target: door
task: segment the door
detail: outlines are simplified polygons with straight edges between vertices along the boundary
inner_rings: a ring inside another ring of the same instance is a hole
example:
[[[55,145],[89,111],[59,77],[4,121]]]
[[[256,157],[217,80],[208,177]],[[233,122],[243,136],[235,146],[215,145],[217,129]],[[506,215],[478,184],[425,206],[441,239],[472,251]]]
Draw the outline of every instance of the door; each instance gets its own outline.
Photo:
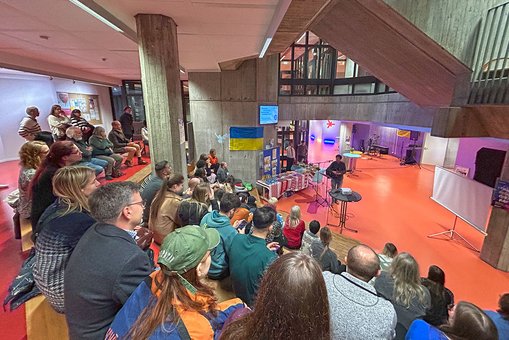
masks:
[[[424,144],[422,159],[421,163],[440,166],[444,166],[446,151],[448,142],[448,138],[435,137],[430,135],[430,133],[426,133],[425,137]]]

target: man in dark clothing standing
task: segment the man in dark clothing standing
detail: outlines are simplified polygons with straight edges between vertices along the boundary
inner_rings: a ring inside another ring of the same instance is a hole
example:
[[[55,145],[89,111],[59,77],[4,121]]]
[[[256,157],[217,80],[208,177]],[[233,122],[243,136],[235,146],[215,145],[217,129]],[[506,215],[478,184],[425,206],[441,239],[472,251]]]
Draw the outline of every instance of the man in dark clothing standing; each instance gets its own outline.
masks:
[[[122,126],[122,130],[124,134],[127,139],[132,140],[133,135],[134,133],[133,120],[132,109],[130,106],[126,106],[123,113],[120,117],[119,120]]]
[[[343,179],[343,177],[346,172],[346,166],[344,162],[342,162],[342,157],[339,153],[337,156],[336,154],[336,160],[329,165],[329,166],[326,170],[326,174],[331,178],[332,186],[331,190],[337,189],[342,187]]]
[[[69,330],[69,339],[103,339],[108,328],[119,310],[139,284],[151,273],[152,269],[148,256],[139,248],[134,239],[136,235],[135,227],[140,224],[143,212],[143,203],[139,191],[139,186],[131,182],[118,182],[104,185],[95,191],[89,199],[91,214],[97,221],[82,237],[76,247],[65,270],[64,295],[66,310],[66,318]]]

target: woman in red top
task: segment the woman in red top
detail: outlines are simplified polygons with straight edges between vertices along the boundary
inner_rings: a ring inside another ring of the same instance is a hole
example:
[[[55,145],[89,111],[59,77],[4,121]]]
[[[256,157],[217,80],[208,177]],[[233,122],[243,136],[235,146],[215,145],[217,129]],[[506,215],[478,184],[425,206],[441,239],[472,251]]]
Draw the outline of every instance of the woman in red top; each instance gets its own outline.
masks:
[[[293,206],[290,212],[290,214],[287,218],[283,229],[283,233],[286,238],[288,242],[287,247],[291,249],[300,249],[302,240],[302,237],[305,230],[305,224],[301,217],[301,211],[299,206]]]

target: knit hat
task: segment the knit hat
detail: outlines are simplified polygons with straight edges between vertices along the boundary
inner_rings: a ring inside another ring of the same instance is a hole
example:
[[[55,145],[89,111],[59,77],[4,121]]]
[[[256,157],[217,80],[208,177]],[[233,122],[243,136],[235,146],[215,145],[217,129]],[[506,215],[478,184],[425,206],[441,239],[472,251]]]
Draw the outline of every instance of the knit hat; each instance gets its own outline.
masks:
[[[189,225],[175,230],[165,237],[161,246],[158,259],[158,263],[167,267],[170,271],[175,272],[180,275],[197,266],[203,258],[207,251],[214,249],[219,243],[220,239],[219,233],[214,229],[206,229],[193,225]]]

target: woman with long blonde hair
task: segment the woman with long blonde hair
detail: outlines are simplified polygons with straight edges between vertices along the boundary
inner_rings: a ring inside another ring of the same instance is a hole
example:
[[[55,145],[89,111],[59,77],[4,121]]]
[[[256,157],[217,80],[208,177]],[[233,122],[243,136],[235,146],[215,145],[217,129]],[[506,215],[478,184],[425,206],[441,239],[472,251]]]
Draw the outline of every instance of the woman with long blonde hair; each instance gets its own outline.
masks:
[[[400,253],[394,259],[388,272],[383,271],[381,275],[375,280],[375,288],[379,293],[392,302],[397,314],[398,325],[396,328],[396,339],[403,339],[410,325],[415,319],[424,317],[427,309],[431,307],[431,298],[428,289],[421,284],[419,266],[414,257],[408,253]]]
[[[300,249],[303,235],[305,230],[305,224],[301,217],[301,210],[299,206],[295,205],[291,209],[289,216],[287,218],[283,228],[283,233],[287,240],[287,247],[291,249]]]
[[[30,181],[31,181],[40,165],[49,152],[49,148],[45,143],[38,141],[33,141],[23,144],[19,152],[20,162],[20,169],[18,181],[19,199],[17,210],[20,217],[26,219],[30,218],[31,212],[31,202],[29,192]]]
[[[89,214],[88,197],[96,190],[99,184],[96,179],[94,170],[90,168],[81,166],[70,166],[59,169],[53,178],[53,192],[58,199],[46,209],[39,221],[38,230],[40,230],[35,246],[36,252],[36,264],[34,268],[34,278],[37,286],[54,309],[60,313],[64,313],[64,270],[75,247],[81,237],[96,222]]]

